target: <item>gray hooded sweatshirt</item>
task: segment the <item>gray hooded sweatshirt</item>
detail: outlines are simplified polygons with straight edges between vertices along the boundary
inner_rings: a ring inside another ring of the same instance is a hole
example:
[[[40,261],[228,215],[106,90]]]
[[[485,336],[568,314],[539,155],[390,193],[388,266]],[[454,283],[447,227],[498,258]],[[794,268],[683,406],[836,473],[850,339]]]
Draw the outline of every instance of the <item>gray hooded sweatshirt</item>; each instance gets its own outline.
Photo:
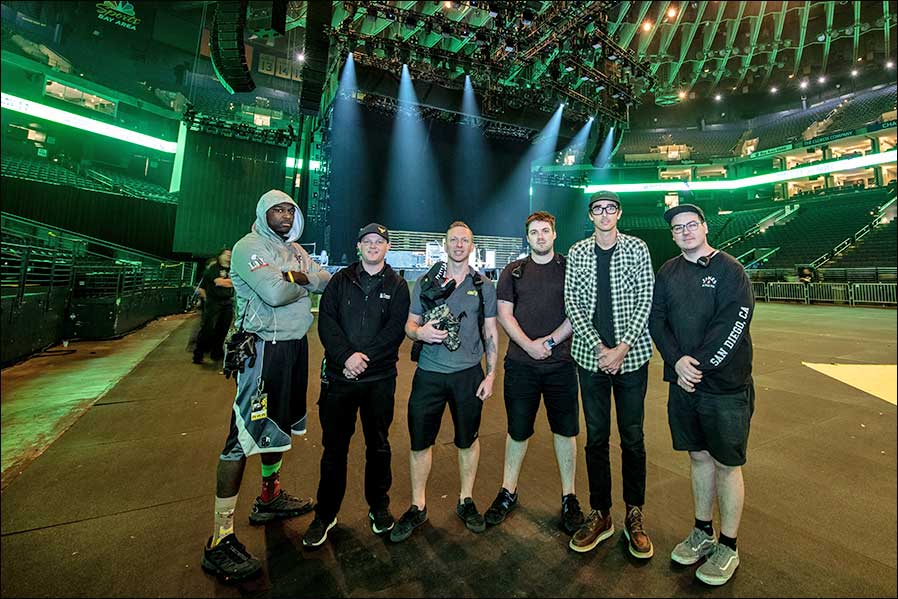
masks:
[[[322,293],[331,275],[320,267],[297,242],[303,232],[304,218],[297,206],[292,227],[286,240],[268,226],[266,214],[271,207],[281,203],[296,204],[288,194],[278,190],[271,190],[262,195],[257,204],[256,219],[251,232],[237,242],[232,251],[231,276],[237,302],[236,327],[255,333],[264,341],[297,340],[305,336],[312,323],[310,292]],[[303,286],[284,280],[283,272],[298,271],[308,274],[309,284]]]

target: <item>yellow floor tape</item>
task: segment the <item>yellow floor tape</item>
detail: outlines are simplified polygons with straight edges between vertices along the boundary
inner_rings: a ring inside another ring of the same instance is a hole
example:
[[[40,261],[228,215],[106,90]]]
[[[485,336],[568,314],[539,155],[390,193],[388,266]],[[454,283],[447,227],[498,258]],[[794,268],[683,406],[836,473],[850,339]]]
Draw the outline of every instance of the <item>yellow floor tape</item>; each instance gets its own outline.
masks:
[[[801,362],[802,364],[812,369],[877,397],[894,405],[898,399],[896,387],[898,380],[898,366],[894,365],[825,364]]]

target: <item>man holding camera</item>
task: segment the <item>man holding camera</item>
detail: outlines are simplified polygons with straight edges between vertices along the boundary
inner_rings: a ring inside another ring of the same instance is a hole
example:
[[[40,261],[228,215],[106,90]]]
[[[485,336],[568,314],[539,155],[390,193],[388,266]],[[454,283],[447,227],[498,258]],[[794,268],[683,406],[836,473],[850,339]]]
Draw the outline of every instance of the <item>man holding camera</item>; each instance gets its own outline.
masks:
[[[306,397],[308,377],[308,345],[306,334],[312,323],[310,292],[322,292],[331,277],[314,262],[297,242],[303,230],[303,217],[293,199],[282,191],[272,190],[262,195],[257,204],[253,230],[236,243],[233,250],[231,276],[237,300],[236,331],[229,340],[225,360],[225,373],[237,372],[237,391],[231,416],[230,432],[218,464],[213,535],[206,544],[201,564],[204,570],[225,582],[238,582],[257,574],[261,568],[260,561],[247,552],[234,533],[234,514],[247,456],[260,453],[262,465],[262,491],[254,502],[250,516],[250,523],[261,524],[306,513],[312,509],[312,500],[293,497],[279,487],[279,472],[283,453],[291,448],[291,435],[303,435],[306,430]]]
[[[459,452],[460,490],[456,513],[470,531],[483,532],[485,523],[472,498],[480,451],[478,436],[483,401],[491,397],[496,374],[498,348],[496,292],[493,283],[469,266],[469,258],[474,248],[473,232],[464,222],[456,221],[450,225],[445,240],[447,263],[439,262],[416,282],[406,325],[406,334],[417,343],[420,353],[408,406],[408,423],[411,442],[411,470],[412,504],[391,531],[391,540],[398,543],[407,539],[415,529],[427,520],[425,492],[432,463],[432,447],[436,440],[445,406],[449,405],[455,428],[454,442]],[[486,376],[481,367],[481,358],[486,354]]]

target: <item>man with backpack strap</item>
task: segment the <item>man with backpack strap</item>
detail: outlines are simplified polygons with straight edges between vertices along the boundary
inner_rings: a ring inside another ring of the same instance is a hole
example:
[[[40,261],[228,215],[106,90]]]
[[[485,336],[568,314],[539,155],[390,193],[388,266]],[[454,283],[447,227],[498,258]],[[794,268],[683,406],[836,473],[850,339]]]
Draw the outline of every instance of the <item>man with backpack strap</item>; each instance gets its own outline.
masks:
[[[456,513],[470,531],[479,532],[485,531],[485,523],[472,498],[480,451],[478,436],[483,402],[492,395],[496,373],[498,350],[496,294],[494,284],[469,266],[468,261],[474,246],[473,231],[464,223],[456,220],[448,229],[446,239],[447,262],[436,265],[416,282],[405,329],[411,339],[422,344],[408,405],[408,423],[411,442],[411,470],[412,504],[391,531],[391,540],[398,543],[407,539],[415,529],[427,520],[425,490],[432,463],[432,447],[436,440],[445,407],[448,403],[455,427],[454,442],[459,451],[460,490]],[[486,375],[480,364],[486,354]],[[438,316],[425,321],[424,314]]]
[[[507,265],[500,276],[498,286],[498,318],[510,339],[505,361],[504,395],[508,426],[502,487],[485,516],[486,524],[499,525],[518,504],[517,484],[529,440],[533,432],[541,397],[545,403],[546,413],[554,438],[554,445],[562,486],[561,526],[571,535],[583,524],[584,517],[575,493],[576,437],[579,432],[579,410],[576,366],[570,355],[572,327],[566,315],[564,301],[565,257],[554,252],[555,216],[539,210],[528,217],[525,226],[531,255]]]

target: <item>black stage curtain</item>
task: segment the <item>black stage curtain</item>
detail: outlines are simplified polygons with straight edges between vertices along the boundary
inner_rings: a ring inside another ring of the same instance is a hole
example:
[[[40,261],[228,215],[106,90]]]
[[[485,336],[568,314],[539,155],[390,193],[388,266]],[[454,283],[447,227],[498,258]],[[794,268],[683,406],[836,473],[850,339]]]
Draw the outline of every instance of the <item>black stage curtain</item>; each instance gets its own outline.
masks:
[[[163,257],[171,256],[176,206],[117,194],[4,177],[2,181],[2,210],[16,215],[144,252]]]
[[[212,257],[222,247],[230,247],[249,231],[255,219],[255,207],[260,196],[271,189],[282,189],[286,167],[286,148],[196,132],[189,132],[186,144],[174,237],[174,251]]]

